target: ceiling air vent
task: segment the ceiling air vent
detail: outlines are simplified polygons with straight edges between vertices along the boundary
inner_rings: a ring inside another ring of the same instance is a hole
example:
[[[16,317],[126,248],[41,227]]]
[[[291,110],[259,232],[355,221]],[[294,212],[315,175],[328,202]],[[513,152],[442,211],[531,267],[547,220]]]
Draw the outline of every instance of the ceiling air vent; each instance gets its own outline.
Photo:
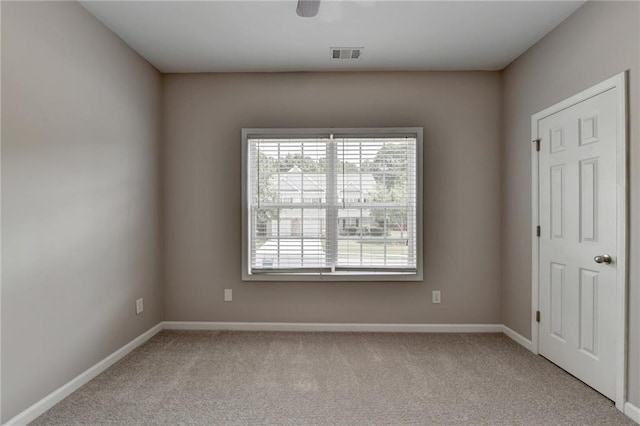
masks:
[[[331,55],[332,59],[353,59],[351,60],[359,59],[362,53],[363,47],[336,47],[331,49]]]

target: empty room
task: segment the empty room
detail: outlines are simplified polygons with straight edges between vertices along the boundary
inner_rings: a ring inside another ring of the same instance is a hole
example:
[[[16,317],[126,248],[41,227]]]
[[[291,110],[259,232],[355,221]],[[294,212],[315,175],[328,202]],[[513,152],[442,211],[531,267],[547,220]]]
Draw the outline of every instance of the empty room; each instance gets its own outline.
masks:
[[[0,1],[0,222],[0,425],[640,425],[640,1],[402,1],[398,0]]]

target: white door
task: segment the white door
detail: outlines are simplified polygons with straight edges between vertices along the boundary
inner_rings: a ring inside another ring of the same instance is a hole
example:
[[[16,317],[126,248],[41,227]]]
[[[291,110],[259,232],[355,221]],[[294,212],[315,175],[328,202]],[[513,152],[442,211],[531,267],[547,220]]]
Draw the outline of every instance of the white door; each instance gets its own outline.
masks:
[[[619,108],[617,89],[611,89],[538,121],[538,134],[540,139],[539,164],[539,220],[540,224],[539,255],[539,353],[611,399],[616,399],[616,382],[617,256],[617,139]]]

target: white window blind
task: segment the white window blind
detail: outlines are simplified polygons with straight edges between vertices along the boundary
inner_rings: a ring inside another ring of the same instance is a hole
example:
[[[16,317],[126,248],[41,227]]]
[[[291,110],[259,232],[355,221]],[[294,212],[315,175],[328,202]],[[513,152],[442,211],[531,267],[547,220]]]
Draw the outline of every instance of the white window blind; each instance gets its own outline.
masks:
[[[415,133],[399,134],[378,134],[364,131],[343,133],[332,133],[308,135],[248,135],[246,139],[247,148],[246,181],[247,206],[248,274],[263,274],[284,273],[288,274],[393,273],[416,273],[418,266],[418,243],[417,150],[418,138]]]

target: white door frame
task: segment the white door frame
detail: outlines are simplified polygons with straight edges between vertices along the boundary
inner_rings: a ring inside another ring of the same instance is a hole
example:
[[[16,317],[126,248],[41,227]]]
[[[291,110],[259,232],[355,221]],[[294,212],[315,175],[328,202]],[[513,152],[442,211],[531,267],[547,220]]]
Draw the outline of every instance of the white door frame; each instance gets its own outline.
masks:
[[[533,115],[531,121],[532,142],[540,138],[538,125],[539,121],[551,115],[609,90],[617,90],[617,100],[620,113],[617,119],[617,178],[617,257],[616,262],[618,269],[616,286],[617,290],[616,305],[618,312],[615,331],[617,340],[616,351],[616,394],[615,403],[617,408],[622,411],[626,400],[627,311],[626,306],[627,278],[627,210],[628,206],[627,177],[627,97],[626,72],[623,72],[550,107]],[[539,164],[538,153],[534,142],[532,146],[531,166],[532,174],[532,221],[531,225],[532,245],[532,308],[531,312],[532,334],[532,348],[534,353],[539,354],[539,324],[536,319],[536,314],[539,309],[539,239],[537,235],[537,228],[539,224],[539,181],[538,170]]]

